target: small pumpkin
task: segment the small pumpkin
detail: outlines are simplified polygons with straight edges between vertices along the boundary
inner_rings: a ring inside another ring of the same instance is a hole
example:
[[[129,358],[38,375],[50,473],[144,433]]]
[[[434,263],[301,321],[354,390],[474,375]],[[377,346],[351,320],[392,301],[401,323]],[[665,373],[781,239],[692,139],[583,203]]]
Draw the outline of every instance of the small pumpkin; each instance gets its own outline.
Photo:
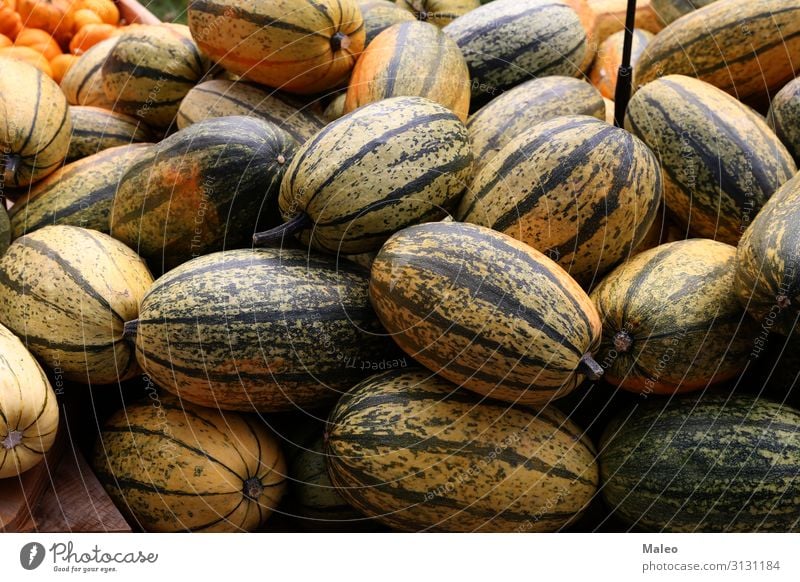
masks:
[[[26,27],[19,32],[14,42],[14,46],[26,46],[35,50],[43,54],[48,61],[50,61],[62,53],[60,47],[56,41],[49,33],[44,30]]]
[[[23,46],[13,46],[0,49],[0,57],[8,58],[31,65],[40,71],[45,75],[52,78],[52,69],[46,57],[38,51],[32,48]]]
[[[62,20],[64,15],[64,11],[55,0],[18,0],[17,5],[17,10],[25,26],[31,28],[41,29],[50,33],[54,32],[58,27]]]
[[[0,32],[12,40],[12,41],[23,27],[22,21],[19,14],[14,9],[6,0],[0,0]]]
[[[69,46],[71,54],[80,55],[99,43],[116,35],[119,30],[114,26],[103,22],[98,24],[87,24],[81,27],[71,40]]]

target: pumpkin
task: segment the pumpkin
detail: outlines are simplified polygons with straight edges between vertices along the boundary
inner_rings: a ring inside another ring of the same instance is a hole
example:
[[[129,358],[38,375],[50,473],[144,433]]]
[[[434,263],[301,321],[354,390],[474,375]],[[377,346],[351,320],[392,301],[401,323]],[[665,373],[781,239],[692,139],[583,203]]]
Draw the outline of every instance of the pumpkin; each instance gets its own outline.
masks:
[[[39,51],[30,47],[16,46],[9,47],[0,49],[0,57],[10,58],[31,65],[42,72],[47,76],[52,78],[53,74],[52,69],[46,57]]]
[[[6,0],[0,0],[0,32],[9,38],[13,41],[17,34],[23,27],[22,21],[19,14],[15,10]]]
[[[650,0],[653,9],[664,23],[668,25],[683,16],[691,12],[714,2],[718,0]]]
[[[68,151],[71,128],[67,102],[58,85],[43,73],[31,65],[9,58],[0,58],[0,106],[4,113],[0,120],[0,145],[5,153],[4,172],[4,185],[13,187],[26,186],[55,171],[63,161]],[[0,49],[0,57],[4,51],[12,51],[16,48]]]
[[[70,105],[80,105],[101,107],[107,109],[113,109],[114,105],[113,100],[107,98],[103,87],[102,74],[102,66],[107,60],[111,50],[116,42],[117,38],[110,38],[93,46],[78,58],[65,75],[60,85]]]
[[[20,340],[5,327],[0,324],[0,479],[17,476],[41,462],[55,440],[59,422],[59,410],[56,395],[42,369]]]
[[[69,45],[70,52],[75,55],[82,55],[92,47],[107,39],[117,35],[118,29],[113,25],[102,23],[96,24],[84,24],[71,39]]]
[[[73,130],[67,157],[67,161],[73,161],[90,156],[108,148],[140,142],[157,141],[155,135],[146,125],[136,118],[98,107],[80,106],[70,106],[70,114]]]
[[[16,8],[25,26],[29,28],[40,29],[52,33],[57,29],[63,18],[64,12],[59,4],[53,0],[18,0]]]
[[[356,0],[323,0],[299,3],[288,0],[265,0],[255,4],[241,0],[195,0],[188,6],[188,20],[192,35],[202,51],[229,71],[246,79],[291,92],[310,94],[330,89],[346,81],[358,55],[363,50],[365,35],[363,22]]]
[[[392,25],[415,20],[415,17],[413,13],[397,5],[390,0],[359,0],[358,4],[363,20],[366,33],[364,45],[366,48],[376,36]]]
[[[47,32],[43,30],[31,28],[22,28],[18,34],[14,42],[14,46],[26,46],[35,50],[43,54],[48,61],[52,61],[56,56],[62,54],[60,47],[53,37]]]
[[[396,0],[397,5],[413,13],[416,18],[421,21],[426,22],[441,28],[445,26],[460,16],[480,6],[480,0]]]
[[[61,83],[64,77],[77,60],[77,56],[70,54],[60,54],[53,58],[50,62],[53,80],[57,83]]]
[[[591,70],[590,77],[592,83],[604,97],[611,99],[615,98],[617,79],[619,68],[621,64],[625,31],[619,31],[608,37],[598,49],[598,53]],[[653,34],[641,29],[635,29],[632,38],[631,66],[635,66],[648,44],[653,38]]]
[[[773,98],[767,118],[768,122],[778,137],[787,148],[793,156],[796,162],[800,162],[800,125],[797,121],[800,117],[800,77],[786,84]]]

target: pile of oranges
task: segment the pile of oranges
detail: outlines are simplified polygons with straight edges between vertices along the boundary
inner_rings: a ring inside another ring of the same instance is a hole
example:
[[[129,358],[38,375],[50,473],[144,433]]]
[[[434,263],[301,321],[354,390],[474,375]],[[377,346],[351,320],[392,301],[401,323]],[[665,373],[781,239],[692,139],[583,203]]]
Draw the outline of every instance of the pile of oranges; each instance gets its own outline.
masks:
[[[59,83],[66,72],[79,56],[95,44],[116,34],[120,25],[120,13],[113,0],[0,0],[0,56],[16,58],[34,65]]]

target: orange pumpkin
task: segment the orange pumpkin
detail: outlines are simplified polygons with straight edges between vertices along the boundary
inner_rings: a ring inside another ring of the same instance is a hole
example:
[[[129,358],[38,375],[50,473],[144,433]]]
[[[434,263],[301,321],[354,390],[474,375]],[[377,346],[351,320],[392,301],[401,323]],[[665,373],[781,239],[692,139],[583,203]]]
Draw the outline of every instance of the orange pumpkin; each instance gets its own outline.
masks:
[[[118,8],[112,0],[78,0],[73,4],[74,10],[89,9],[98,15],[103,23],[114,25],[119,24],[120,14]]]
[[[79,58],[77,55],[69,54],[60,54],[54,58],[49,62],[52,70],[52,78],[58,83],[60,83],[66,73],[69,69]]]
[[[91,24],[103,24],[102,18],[95,12],[87,8],[83,8],[74,11],[72,14],[73,24],[73,31],[76,32],[85,26]]]
[[[84,54],[90,48],[98,43],[111,37],[117,32],[117,27],[104,23],[99,24],[87,24],[79,29],[70,42],[70,52],[76,55]]]
[[[8,2],[8,0],[0,0],[0,34],[3,34],[12,40],[15,39],[18,33],[22,28],[22,22],[20,16]]]
[[[14,46],[24,46],[29,47],[43,54],[48,61],[49,61],[62,53],[60,46],[50,34],[44,30],[32,28],[23,28],[17,36],[14,42]]]
[[[29,28],[37,28],[52,33],[58,28],[62,21],[65,12],[55,0],[18,0],[17,6],[17,10],[25,26]]]
[[[7,36],[3,34],[0,34],[0,48],[4,48],[13,45],[13,41]]]
[[[40,70],[48,76],[52,77],[52,69],[48,61],[43,54],[36,50],[25,46],[13,46],[0,49],[0,56],[22,61],[32,65]]]

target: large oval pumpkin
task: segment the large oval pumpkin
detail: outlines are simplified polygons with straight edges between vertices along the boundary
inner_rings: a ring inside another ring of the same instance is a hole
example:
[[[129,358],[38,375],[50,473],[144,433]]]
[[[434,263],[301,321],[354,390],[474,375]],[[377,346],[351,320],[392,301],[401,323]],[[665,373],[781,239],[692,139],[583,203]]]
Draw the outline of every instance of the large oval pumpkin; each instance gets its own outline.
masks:
[[[107,384],[133,377],[138,370],[132,347],[123,337],[123,322],[136,318],[140,301],[152,282],[152,277],[141,259],[132,250],[105,234],[73,226],[60,225],[45,227],[14,241],[0,261],[0,322],[24,339],[29,349],[51,368],[61,370],[65,379],[92,384]]]
[[[422,22],[408,22],[395,25],[380,33],[359,58],[349,82],[345,104],[346,113],[366,104],[396,96],[420,96],[439,103],[455,112],[462,121],[466,121],[469,109],[470,95],[470,77],[464,57],[455,42],[433,25]]]
[[[346,81],[358,55],[364,47],[365,34],[363,22],[356,0],[320,0],[312,2],[294,2],[290,0],[266,0],[256,3],[246,0],[193,0],[188,8],[188,20],[192,35],[202,51],[230,71],[247,79],[273,87],[299,93],[316,93],[336,86]]]
[[[578,427],[557,410],[550,408],[537,412],[489,401],[479,403],[452,385],[426,371],[414,370],[376,375],[353,388],[340,401],[330,416],[326,445],[330,475],[340,494],[355,507],[400,531],[502,532],[556,531],[576,519],[595,494],[598,482],[598,472],[593,445]]]
[[[107,97],[103,85],[102,68],[117,40],[116,36],[102,41],[92,47],[78,58],[65,74],[60,85],[70,105],[93,106],[111,110],[115,103]]]
[[[397,233],[383,246],[372,265],[370,295],[378,316],[399,346],[416,360],[441,376],[480,394],[505,401],[541,405],[570,392],[587,376],[595,377],[603,374],[590,355],[600,341],[600,320],[588,296],[562,268],[534,249],[501,233],[475,225],[453,222],[438,222],[411,227]]]
[[[252,531],[264,524],[279,502],[286,488],[286,468],[282,452],[264,425],[253,418],[233,413],[225,413],[184,403],[168,395],[157,395],[153,401],[126,406],[107,421],[95,448],[94,467],[101,482],[118,507],[147,532],[175,532],[179,531],[216,532]]]
[[[507,144],[477,176],[462,200],[456,216],[460,220],[492,228],[522,241],[551,257],[580,282],[587,285],[630,254],[645,236],[654,220],[661,201],[661,172],[656,158],[643,142],[626,131],[589,116],[564,116],[535,126]]]
[[[364,23],[366,33],[365,42],[365,48],[383,31],[393,25],[403,22],[414,21],[415,17],[413,13],[397,5],[390,0],[359,0],[358,3]]]
[[[0,479],[17,476],[41,462],[55,440],[59,422],[59,410],[56,395],[42,369],[20,340],[5,327],[0,324]]]
[[[4,155],[3,168],[3,186],[8,187],[26,186],[55,171],[67,155],[72,127],[66,98],[56,83],[33,66],[13,59],[0,58],[0,146]]]
[[[591,294],[603,323],[603,339],[597,358],[606,367],[605,380],[634,392],[666,394],[702,389],[733,377],[746,367],[753,344],[753,325],[746,317],[734,290],[735,247],[706,239],[693,239],[665,244],[639,254],[610,273]]]
[[[796,162],[800,161],[800,112],[800,78],[797,78],[784,86],[773,98],[767,118],[768,122],[782,142],[793,156]]]
[[[67,160],[69,162],[84,158],[110,148],[129,145],[135,143],[157,141],[157,136],[141,121],[133,117],[103,108],[90,106],[70,106],[70,116],[72,123],[72,132]]]
[[[794,175],[797,168],[790,154],[758,114],[723,91],[703,81],[680,75],[668,75],[652,82],[637,91],[629,103],[624,126],[645,142],[659,158],[663,169],[665,203],[674,218],[694,235],[735,245],[750,222],[777,188]]]

